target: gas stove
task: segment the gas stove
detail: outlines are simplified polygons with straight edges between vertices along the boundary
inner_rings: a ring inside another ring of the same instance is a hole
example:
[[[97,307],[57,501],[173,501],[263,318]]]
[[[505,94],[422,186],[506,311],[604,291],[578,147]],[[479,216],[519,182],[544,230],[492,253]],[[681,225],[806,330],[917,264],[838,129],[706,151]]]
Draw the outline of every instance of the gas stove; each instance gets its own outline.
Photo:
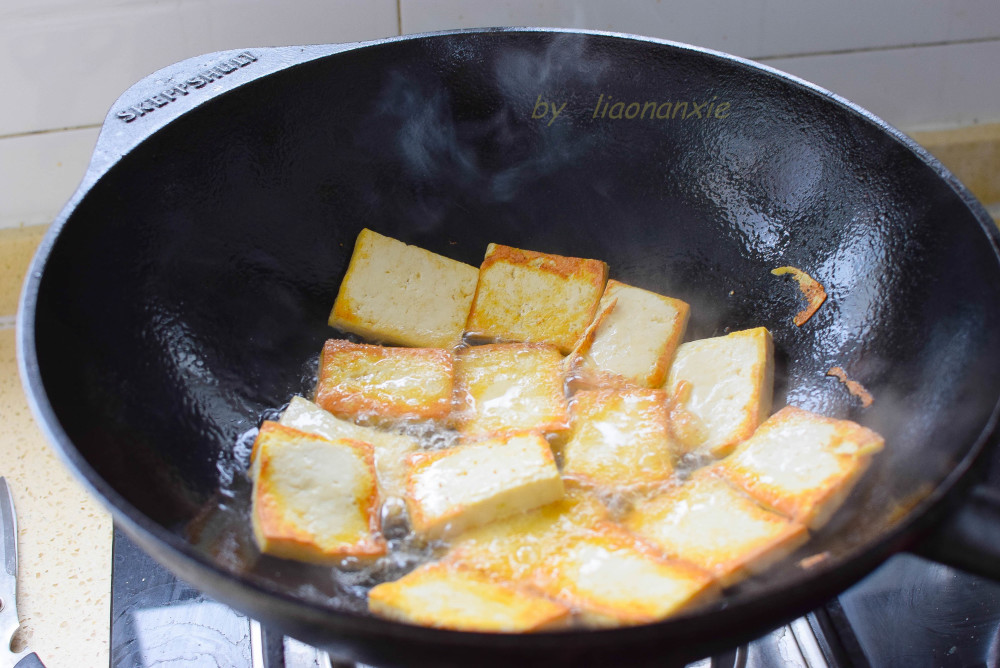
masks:
[[[878,668],[928,666],[947,668],[994,667],[1000,665],[1000,585],[908,554],[896,555],[861,582],[817,610],[750,643],[719,656],[705,658],[688,668],[812,668],[850,666]],[[115,534],[111,639],[111,668],[145,668],[171,666],[209,666],[223,668],[348,668],[320,651],[274,633],[176,579],[116,530]]]

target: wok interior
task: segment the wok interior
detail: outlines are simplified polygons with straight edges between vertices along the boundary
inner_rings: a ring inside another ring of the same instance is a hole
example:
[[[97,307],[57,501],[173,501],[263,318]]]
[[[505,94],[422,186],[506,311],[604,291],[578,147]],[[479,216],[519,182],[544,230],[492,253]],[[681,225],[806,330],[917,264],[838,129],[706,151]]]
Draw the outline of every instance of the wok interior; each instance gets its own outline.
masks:
[[[253,82],[182,117],[145,141],[105,175],[72,212],[51,252],[38,293],[35,340],[41,379],[60,426],[96,474],[147,518],[192,542],[223,570],[241,572],[303,597],[330,595],[339,585],[307,568],[256,559],[243,518],[245,450],[233,446],[266,412],[309,390],[311,367],[325,338],[337,335],[325,323],[358,232],[363,226],[477,266],[489,242],[607,261],[613,278],[691,302],[688,340],[764,324],[773,332],[778,366],[774,410],[788,402],[832,416],[851,418],[884,434],[887,446],[845,509],[796,556],[831,551],[833,564],[877,540],[969,454],[1000,394],[997,257],[975,217],[943,179],[902,144],[864,117],[794,82],[704,53],[608,36],[510,32],[441,36],[384,44],[311,62]],[[796,285],[768,273],[782,264],[802,268],[825,284],[829,300],[804,327],[791,324],[801,305]],[[594,117],[601,97],[623,102],[687,103],[681,119]],[[865,411],[826,370],[839,365],[874,394],[875,404]],[[793,560],[741,588],[742,596],[779,585],[797,572]],[[558,118],[537,118],[540,102],[566,104]]]

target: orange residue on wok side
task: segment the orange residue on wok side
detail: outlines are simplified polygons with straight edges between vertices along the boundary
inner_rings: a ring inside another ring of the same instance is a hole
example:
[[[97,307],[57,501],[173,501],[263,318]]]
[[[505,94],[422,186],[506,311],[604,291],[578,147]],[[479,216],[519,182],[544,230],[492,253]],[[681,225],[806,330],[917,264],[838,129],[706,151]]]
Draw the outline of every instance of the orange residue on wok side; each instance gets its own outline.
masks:
[[[772,270],[771,273],[775,275],[791,274],[798,284],[800,289],[808,302],[807,307],[795,315],[794,324],[800,327],[807,322],[823,303],[827,296],[824,286],[806,273],[795,267],[789,266],[784,266]]]
[[[806,557],[800,560],[797,565],[803,569],[810,569],[830,559],[831,555],[829,551],[825,551],[823,552]]]
[[[863,407],[869,407],[873,402],[873,397],[861,383],[848,378],[845,371],[840,367],[833,367],[828,371],[826,375],[835,377],[846,386],[849,392],[860,399]]]

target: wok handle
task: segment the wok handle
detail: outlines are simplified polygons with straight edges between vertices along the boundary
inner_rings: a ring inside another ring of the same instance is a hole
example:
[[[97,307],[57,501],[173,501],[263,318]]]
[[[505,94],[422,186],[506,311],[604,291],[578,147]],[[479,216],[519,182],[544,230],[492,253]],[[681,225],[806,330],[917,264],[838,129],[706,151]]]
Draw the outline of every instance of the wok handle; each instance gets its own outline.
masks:
[[[104,121],[82,189],[90,185],[132,148],[178,117],[213,98],[274,72],[319,58],[369,45],[376,42],[297,46],[248,48],[209,53],[177,62],[145,77],[127,89],[112,106]]]
[[[916,555],[1000,582],[1000,490],[985,484],[978,484],[973,488],[962,505],[911,550]]]

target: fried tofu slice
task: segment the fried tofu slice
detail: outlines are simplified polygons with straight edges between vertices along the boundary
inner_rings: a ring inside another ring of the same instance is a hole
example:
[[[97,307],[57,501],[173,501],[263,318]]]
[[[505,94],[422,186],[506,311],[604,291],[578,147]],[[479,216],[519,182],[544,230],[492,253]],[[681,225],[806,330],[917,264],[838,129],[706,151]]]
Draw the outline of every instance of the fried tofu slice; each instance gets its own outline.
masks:
[[[707,469],[701,469],[682,484],[661,495],[638,503],[623,522],[625,527],[662,551],[665,556],[696,564],[712,573],[723,587],[730,586],[754,573],[759,573],[784,558],[808,540],[808,532],[804,526],[764,508]]]
[[[691,564],[665,559],[657,551],[617,525],[605,522],[590,530],[567,532],[548,552],[541,566],[534,571],[529,579],[531,585],[545,595],[573,609],[581,621],[590,626],[620,626],[649,623],[661,620],[715,597],[718,593],[717,584],[709,573]]]
[[[463,631],[509,633],[537,631],[564,626],[570,617],[569,609],[542,596],[493,580],[483,573],[452,564],[431,563],[420,567],[398,580],[377,585],[370,590],[368,600],[369,610],[376,615],[401,622],[431,627]]]
[[[294,396],[280,418],[278,423],[304,432],[317,434],[332,441],[345,438],[372,444],[378,485],[381,499],[393,497],[402,499],[405,494],[406,457],[420,448],[417,440],[411,436],[359,425],[340,419],[300,396]]]
[[[329,325],[374,341],[405,346],[449,349],[460,344],[479,276],[477,268],[379,234],[364,228],[358,236],[352,256],[329,318]]]
[[[386,554],[386,544],[380,533],[379,506],[373,452],[369,444],[348,439],[330,440],[266,420],[262,425],[254,444],[251,458],[252,498],[252,523],[255,539],[262,553],[278,557],[326,565],[336,564],[348,556],[366,560]]]
[[[765,421],[752,436],[715,467],[719,473],[763,504],[815,530],[821,528],[841,505],[870,464],[873,455],[882,450],[885,441],[879,434],[851,421],[828,418],[793,406],[787,406]]]
[[[586,490],[568,482],[566,496],[561,500],[538,509],[473,529],[455,538],[451,549],[442,561],[483,572],[495,581],[527,586],[574,610],[578,618],[585,623],[601,626],[616,626],[656,621],[716,595],[718,590],[710,574],[692,565],[666,559],[654,549],[611,522],[604,506]]]
[[[568,409],[564,391],[564,373],[561,354],[550,344],[526,343],[477,345],[458,351],[455,358],[455,410],[453,421],[465,440],[501,436],[524,431],[558,432],[568,427]]]
[[[490,243],[480,269],[474,298],[466,326],[466,332],[476,339],[552,343],[565,355],[572,350],[593,319],[607,279],[607,265],[602,261],[547,254]]]
[[[450,549],[443,561],[456,563],[484,572],[494,579],[511,583],[526,582],[534,570],[542,564],[547,555],[561,543],[562,538],[576,530],[592,528],[609,518],[608,511],[595,495],[567,480],[564,497],[550,504],[471,529],[453,538]]]
[[[691,310],[688,303],[610,279],[599,304],[597,316],[572,353],[575,372],[586,384],[600,386],[613,386],[623,382],[647,388],[657,388],[663,385],[675,353],[683,338]]]
[[[489,439],[435,451],[415,453],[408,457],[406,502],[412,528],[419,534],[432,538],[455,534],[467,528],[483,524],[541,506],[559,499],[564,495],[563,483],[547,440],[535,433],[525,433],[501,439]]]
[[[642,489],[668,482],[673,475],[674,444],[669,433],[667,395],[661,390],[634,387],[618,390],[578,391],[571,403],[571,429],[569,437],[562,449],[563,476],[613,492]]]
[[[437,419],[446,417],[450,413],[454,380],[453,355],[448,350],[429,348],[402,348],[354,343],[332,338],[326,342],[321,353],[315,403],[335,415],[363,419]]]
[[[734,332],[724,336],[692,341],[679,346],[669,373],[668,380],[664,388],[673,396],[679,383],[683,382],[690,387],[689,396],[682,406],[688,415],[701,423],[705,439],[694,449],[716,457],[722,457],[730,453],[738,443],[750,437],[759,424],[767,418],[771,408],[773,388],[773,345],[770,333],[765,327]]]

